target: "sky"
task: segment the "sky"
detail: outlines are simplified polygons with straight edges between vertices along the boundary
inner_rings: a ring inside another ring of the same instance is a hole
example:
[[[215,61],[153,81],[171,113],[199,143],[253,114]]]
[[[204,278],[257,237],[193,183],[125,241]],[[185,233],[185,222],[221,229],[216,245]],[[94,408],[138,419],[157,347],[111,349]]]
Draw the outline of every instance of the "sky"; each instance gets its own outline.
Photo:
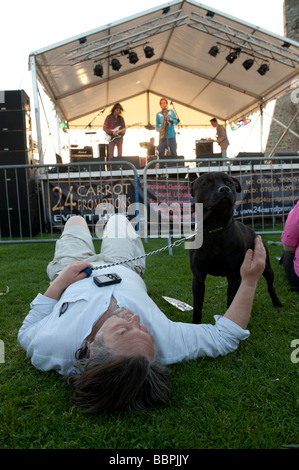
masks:
[[[1,4],[0,53],[0,91],[24,89],[28,95],[32,97],[32,87],[31,74],[28,70],[28,58],[30,53],[37,50],[105,25],[166,3],[161,0],[148,0],[144,2],[133,0],[112,0],[108,2],[96,0],[52,0],[47,2],[38,0],[18,0],[12,1],[6,0]],[[213,8],[277,34],[283,36],[283,0],[235,0],[206,0],[206,2],[197,2],[207,6]]]
[[[19,0],[13,1],[5,0],[0,7],[1,20],[0,37],[0,55],[1,61],[0,90],[7,90],[26,89],[27,85],[31,87],[31,75],[28,71],[28,57],[31,52],[107,24],[127,17],[148,9],[167,3],[162,0],[148,0],[144,2],[133,0],[114,0],[107,2],[96,0],[89,0],[85,2],[81,0],[51,0],[47,2],[38,0]],[[237,0],[206,0],[203,4],[231,15],[280,35],[283,35],[283,0]]]

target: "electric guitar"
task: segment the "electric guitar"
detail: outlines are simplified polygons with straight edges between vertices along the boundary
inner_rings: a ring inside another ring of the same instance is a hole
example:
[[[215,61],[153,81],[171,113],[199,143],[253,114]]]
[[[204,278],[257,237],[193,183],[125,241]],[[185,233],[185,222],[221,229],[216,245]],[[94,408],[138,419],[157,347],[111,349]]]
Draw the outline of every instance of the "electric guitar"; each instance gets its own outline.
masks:
[[[123,131],[127,129],[128,128],[136,126],[141,125],[140,123],[136,123],[131,125],[124,127],[126,128],[121,128],[121,126],[117,126],[117,127],[111,130],[111,132],[117,132],[117,135],[111,135],[107,133],[106,134],[105,139],[108,143],[113,141],[114,140],[122,137],[121,131]]]

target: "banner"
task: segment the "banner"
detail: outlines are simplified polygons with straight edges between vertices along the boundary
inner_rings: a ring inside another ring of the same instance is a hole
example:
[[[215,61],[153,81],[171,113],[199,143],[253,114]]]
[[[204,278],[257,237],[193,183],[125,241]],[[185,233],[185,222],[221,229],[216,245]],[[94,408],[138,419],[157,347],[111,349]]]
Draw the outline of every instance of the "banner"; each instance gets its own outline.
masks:
[[[99,207],[107,214],[117,212],[126,214],[128,209],[136,200],[135,194],[134,179],[116,180],[111,179],[107,180],[88,179],[80,178],[81,180],[67,179],[51,180],[47,182],[46,198],[47,210],[47,223],[51,224],[54,229],[61,229],[69,218],[73,215],[82,215],[90,226],[95,225],[99,217]]]
[[[89,178],[77,180],[66,179],[52,180],[44,182],[47,208],[46,216],[47,222],[52,225],[53,229],[61,229],[70,216],[74,214],[83,215],[90,226],[95,225],[100,217],[112,213],[119,212],[129,217],[135,217],[136,210],[150,224],[158,220],[162,227],[157,235],[168,229],[168,224],[193,227],[195,219],[194,200],[190,194],[190,180],[180,179],[178,174],[178,178],[169,178],[161,177],[147,180],[147,203],[144,207],[143,192],[143,186],[139,181],[136,189],[134,178],[118,178],[106,180],[100,180]],[[286,216],[295,204],[299,198],[299,170],[283,172],[279,171],[252,173],[242,173],[235,176],[239,181],[242,189],[241,193],[237,193],[237,198],[234,210],[234,218],[239,219],[248,219]]]
[[[286,216],[299,199],[299,171],[286,171],[276,170],[278,171],[242,174],[237,177],[241,185],[242,192],[237,195],[237,199],[234,211],[234,217],[237,219],[249,219]]]

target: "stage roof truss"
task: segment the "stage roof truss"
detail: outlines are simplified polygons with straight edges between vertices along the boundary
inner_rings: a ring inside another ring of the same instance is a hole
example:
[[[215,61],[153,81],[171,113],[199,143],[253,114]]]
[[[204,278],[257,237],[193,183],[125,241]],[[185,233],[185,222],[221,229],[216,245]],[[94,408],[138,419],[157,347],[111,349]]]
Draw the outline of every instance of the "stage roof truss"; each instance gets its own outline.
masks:
[[[268,60],[273,60],[294,68],[299,62],[299,55],[286,47],[278,46],[271,42],[255,36],[248,32],[241,31],[241,30],[230,25],[226,25],[214,19],[193,11],[188,26],[195,29],[229,43],[223,46],[233,49],[237,47],[241,48],[242,53],[244,48],[247,55],[252,55],[258,58]],[[263,57],[258,57],[259,55]]]
[[[72,66],[87,60],[92,60],[102,55],[107,53],[107,48],[109,49],[110,53],[126,47],[130,48],[131,44],[134,44],[139,41],[144,41],[155,35],[172,30],[177,27],[185,25],[188,14],[181,17],[174,17],[181,13],[181,10],[177,10],[171,14],[168,14],[162,17],[163,23],[160,18],[145,22],[123,31],[108,35],[103,38],[102,39],[90,42],[86,47],[83,47],[84,51],[78,53],[70,58],[71,64]],[[66,51],[66,54],[70,54],[75,51],[79,51],[83,46]],[[90,49],[88,47],[102,42],[104,43]]]

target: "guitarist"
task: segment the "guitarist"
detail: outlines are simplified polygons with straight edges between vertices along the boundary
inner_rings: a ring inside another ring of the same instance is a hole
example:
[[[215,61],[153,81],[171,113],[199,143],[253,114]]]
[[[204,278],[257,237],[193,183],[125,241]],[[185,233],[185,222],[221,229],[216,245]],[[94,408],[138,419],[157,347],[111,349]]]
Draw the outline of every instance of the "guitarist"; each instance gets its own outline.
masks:
[[[122,158],[123,137],[126,131],[126,127],[124,119],[121,114],[124,110],[120,103],[116,103],[112,108],[110,114],[106,118],[104,122],[103,129],[111,138],[111,139],[108,145],[108,161],[112,161],[114,154],[114,148],[117,147],[117,156]],[[114,129],[119,128],[119,131]]]

